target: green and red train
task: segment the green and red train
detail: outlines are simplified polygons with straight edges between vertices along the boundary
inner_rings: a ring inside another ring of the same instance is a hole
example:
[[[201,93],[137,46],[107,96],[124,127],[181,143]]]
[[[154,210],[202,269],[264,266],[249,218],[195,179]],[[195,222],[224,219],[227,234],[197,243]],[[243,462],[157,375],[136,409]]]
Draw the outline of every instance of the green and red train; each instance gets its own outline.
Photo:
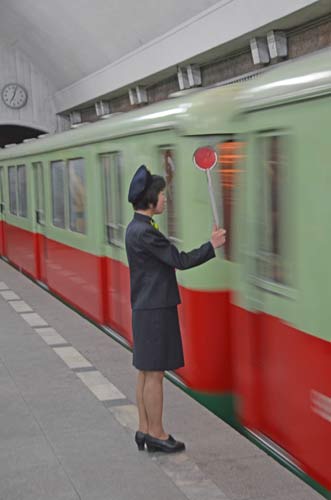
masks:
[[[220,218],[227,231],[227,245],[207,265],[177,274],[182,298],[180,317],[186,364],[174,374],[176,382],[213,411],[236,427],[314,486],[327,498],[331,498],[331,471],[327,454],[331,442],[331,267],[328,260],[331,253],[331,166],[331,50],[325,50],[292,62],[284,63],[245,84],[205,89],[98,122],[0,151],[0,255],[127,345],[132,345],[128,268],[124,245],[125,228],[133,214],[127,199],[128,185],[136,168],[143,163],[167,179],[168,210],[160,222],[161,230],[181,248],[190,250],[210,237],[212,214],[205,175],[194,166],[192,159],[196,149],[207,146],[216,150],[218,161],[211,174]]]

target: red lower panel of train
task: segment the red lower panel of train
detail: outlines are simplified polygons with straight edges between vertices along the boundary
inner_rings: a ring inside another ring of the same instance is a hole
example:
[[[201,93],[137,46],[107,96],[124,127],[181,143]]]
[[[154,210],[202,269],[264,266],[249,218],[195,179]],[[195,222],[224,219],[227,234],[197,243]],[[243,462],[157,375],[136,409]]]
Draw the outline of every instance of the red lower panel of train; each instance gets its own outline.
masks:
[[[129,270],[122,262],[105,257],[103,259],[103,266],[104,270],[103,275],[106,276],[106,283],[104,283],[104,300],[106,315],[105,323],[122,335],[132,347],[133,343],[131,323],[130,290]]]
[[[286,450],[296,459],[303,470],[329,490],[331,486],[331,477],[329,459],[329,451],[331,447],[331,393],[330,389],[331,371],[330,359],[331,351],[330,343],[298,330],[277,318],[264,313],[254,314],[235,306],[231,306],[233,331],[232,358],[233,366],[234,390],[240,398],[238,408],[240,421],[249,428],[263,433]]]
[[[231,369],[231,358],[228,313],[229,309],[229,291],[208,291],[194,290],[180,287],[182,303],[179,307],[179,314],[186,366],[176,371],[188,386],[197,390],[214,393],[232,392]]]
[[[6,256],[7,252],[6,247],[5,235],[6,235],[5,227],[6,223],[0,220],[0,255],[5,256]]]
[[[76,249],[49,239],[47,241],[47,284],[51,290],[98,323],[104,323],[104,315],[102,297],[102,275],[101,268],[102,260],[97,256]]]
[[[35,278],[37,277],[36,269],[35,248],[35,235],[31,232],[3,222],[3,235],[2,239],[6,244],[5,254],[13,264],[26,273]]]
[[[47,280],[46,258],[47,254],[47,240],[42,234],[36,233],[34,235],[35,254],[36,272],[36,279],[42,282],[46,284]]]

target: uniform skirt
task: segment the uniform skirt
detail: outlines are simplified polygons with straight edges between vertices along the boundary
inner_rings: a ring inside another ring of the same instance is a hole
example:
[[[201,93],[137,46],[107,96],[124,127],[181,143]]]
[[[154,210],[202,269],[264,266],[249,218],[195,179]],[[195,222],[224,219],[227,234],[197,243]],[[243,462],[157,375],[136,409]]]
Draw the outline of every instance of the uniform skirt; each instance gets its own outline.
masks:
[[[137,369],[142,370],[160,371],[171,370],[184,366],[184,359],[177,309],[176,305],[175,307],[155,309],[133,310],[132,316],[133,334],[133,339],[134,343],[133,350],[133,364]]]

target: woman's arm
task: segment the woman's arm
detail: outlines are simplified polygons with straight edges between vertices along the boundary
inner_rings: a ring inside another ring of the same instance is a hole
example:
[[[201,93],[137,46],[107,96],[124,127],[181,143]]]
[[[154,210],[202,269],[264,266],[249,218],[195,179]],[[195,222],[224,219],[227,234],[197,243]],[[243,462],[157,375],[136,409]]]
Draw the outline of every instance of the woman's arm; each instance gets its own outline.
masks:
[[[149,228],[140,235],[139,241],[146,251],[162,262],[172,267],[183,270],[195,267],[215,257],[215,252],[212,243],[210,242],[205,243],[198,248],[188,252],[179,251],[162,233],[152,227]]]

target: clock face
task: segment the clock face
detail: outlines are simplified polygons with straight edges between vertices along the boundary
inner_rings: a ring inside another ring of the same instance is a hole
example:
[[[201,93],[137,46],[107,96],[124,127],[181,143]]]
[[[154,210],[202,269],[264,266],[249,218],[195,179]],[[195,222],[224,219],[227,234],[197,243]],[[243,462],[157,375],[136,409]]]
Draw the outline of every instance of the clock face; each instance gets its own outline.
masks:
[[[22,108],[26,104],[27,100],[27,93],[26,89],[22,86],[18,84],[14,83],[9,83],[3,87],[1,95],[3,101],[8,107],[16,109]]]

